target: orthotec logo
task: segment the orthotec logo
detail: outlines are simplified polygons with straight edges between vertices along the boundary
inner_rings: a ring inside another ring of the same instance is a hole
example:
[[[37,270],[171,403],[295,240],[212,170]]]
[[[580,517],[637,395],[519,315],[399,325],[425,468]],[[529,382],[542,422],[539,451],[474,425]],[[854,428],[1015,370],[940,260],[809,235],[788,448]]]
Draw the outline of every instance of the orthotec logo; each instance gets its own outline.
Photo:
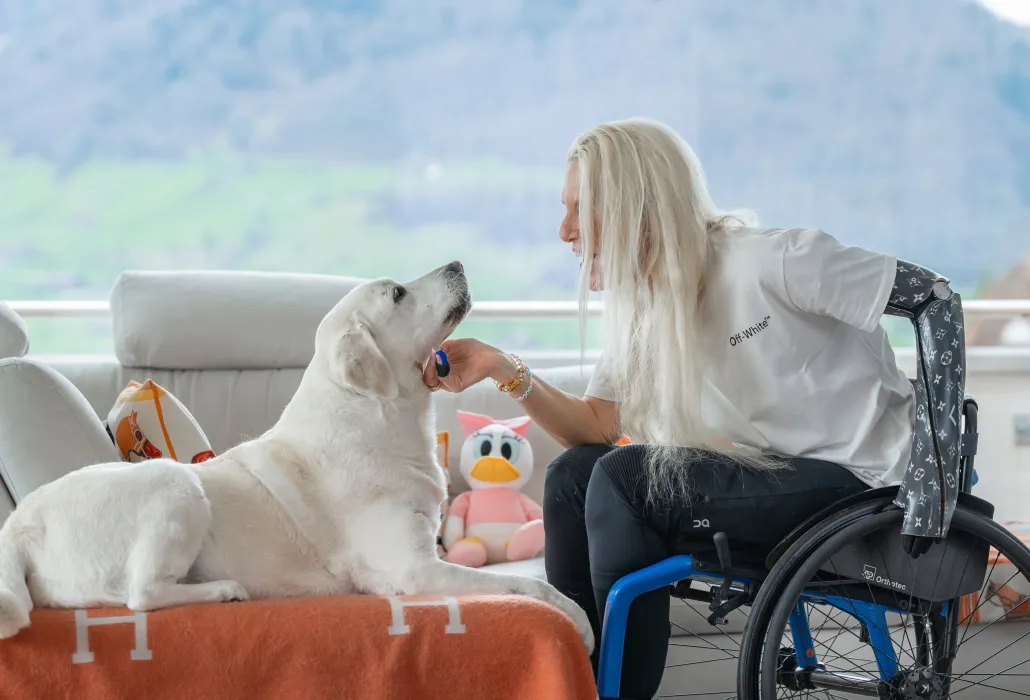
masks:
[[[907,585],[892,581],[886,577],[878,575],[876,567],[869,565],[864,565],[863,570],[863,576],[865,580],[903,592],[907,590]]]

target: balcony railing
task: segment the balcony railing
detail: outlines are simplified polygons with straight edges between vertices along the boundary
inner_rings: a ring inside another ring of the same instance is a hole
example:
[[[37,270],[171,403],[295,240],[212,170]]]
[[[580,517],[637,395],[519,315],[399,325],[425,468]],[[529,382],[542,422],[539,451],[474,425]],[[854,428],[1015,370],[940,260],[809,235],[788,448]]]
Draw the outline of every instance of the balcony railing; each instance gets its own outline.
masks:
[[[519,318],[574,318],[578,313],[578,306],[576,301],[483,301],[474,303],[470,317],[482,319]],[[65,318],[102,318],[111,315],[108,301],[27,301],[7,301],[15,312],[25,318],[42,317]],[[1001,317],[1030,316],[1030,300],[967,300],[962,303],[966,317]],[[590,302],[588,306],[588,314],[599,315],[602,308],[600,302]]]
[[[574,319],[579,314],[576,301],[482,301],[474,303],[470,316],[480,320],[505,319]],[[47,318],[56,319],[89,318],[101,319],[110,317],[110,307],[107,301],[26,301],[8,301],[15,312],[26,318]],[[1021,373],[1030,372],[1030,347],[1022,346],[974,346],[969,348],[970,371]],[[525,349],[518,354],[536,367],[560,366],[595,363],[600,352],[597,348],[577,349],[538,349]],[[967,320],[973,319],[1030,317],[1030,300],[966,300],[963,305]],[[914,372],[914,350],[909,347],[899,347],[895,353],[905,372]],[[595,302],[588,305],[588,314],[600,315],[601,305]]]

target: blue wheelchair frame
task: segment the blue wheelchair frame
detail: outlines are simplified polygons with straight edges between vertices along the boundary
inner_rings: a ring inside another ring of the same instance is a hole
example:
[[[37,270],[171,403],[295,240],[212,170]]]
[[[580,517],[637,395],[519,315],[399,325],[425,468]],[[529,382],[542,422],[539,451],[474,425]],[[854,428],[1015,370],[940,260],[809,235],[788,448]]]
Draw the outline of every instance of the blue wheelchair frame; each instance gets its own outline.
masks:
[[[706,571],[695,569],[693,556],[677,555],[649,567],[623,577],[613,586],[609,594],[603,620],[603,629],[599,656],[598,693],[601,698],[613,698],[619,695],[626,628],[630,606],[635,599],[645,593],[688,579],[722,584],[726,577]],[[891,607],[814,593],[802,593],[789,619],[798,665],[802,668],[815,668],[819,663],[804,606],[806,602],[833,607],[851,615],[861,622],[867,630],[881,679],[888,680],[898,672],[898,661],[888,630],[886,614],[890,612],[903,614],[901,610]],[[735,576],[731,583],[743,586],[756,583],[748,578]],[[946,605],[940,614],[947,615]]]
[[[619,696],[627,620],[632,601],[645,593],[688,580],[693,580],[722,585],[727,577],[712,571],[709,565],[696,566],[692,555],[677,555],[620,578],[610,590],[604,614],[599,654],[598,687],[599,698],[614,698]],[[898,673],[898,660],[888,630],[886,613],[904,614],[901,610],[893,607],[816,593],[802,592],[789,619],[798,666],[803,669],[814,669],[819,663],[805,610],[805,603],[829,606],[851,615],[866,628],[881,680],[888,681]],[[970,492],[979,480],[973,464],[972,451],[964,456],[962,490]],[[967,429],[973,438],[976,434],[976,416],[975,401],[968,399],[966,404],[972,404],[972,415],[966,415]],[[756,586],[758,582],[748,577],[734,576],[730,584],[739,587]],[[947,616],[949,607],[945,602],[940,609],[941,616]]]

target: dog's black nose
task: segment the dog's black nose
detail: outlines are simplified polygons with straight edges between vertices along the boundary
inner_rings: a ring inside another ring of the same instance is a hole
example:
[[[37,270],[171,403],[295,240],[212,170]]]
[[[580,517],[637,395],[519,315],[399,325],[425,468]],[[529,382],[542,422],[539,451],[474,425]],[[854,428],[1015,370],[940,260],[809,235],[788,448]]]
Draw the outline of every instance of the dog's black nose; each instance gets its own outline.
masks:
[[[463,273],[463,268],[462,264],[458,261],[454,261],[446,266],[445,269],[449,272],[456,274],[460,274]]]

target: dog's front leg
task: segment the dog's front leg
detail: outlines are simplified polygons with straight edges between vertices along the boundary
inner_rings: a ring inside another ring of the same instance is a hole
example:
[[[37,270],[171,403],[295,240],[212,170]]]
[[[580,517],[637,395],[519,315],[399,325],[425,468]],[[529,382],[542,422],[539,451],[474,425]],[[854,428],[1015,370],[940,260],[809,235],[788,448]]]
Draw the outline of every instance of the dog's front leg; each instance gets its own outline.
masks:
[[[417,595],[516,594],[529,596],[553,606],[573,620],[591,654],[594,648],[594,637],[589,620],[584,610],[545,581],[527,577],[489,572],[448,563],[438,559],[435,552],[435,528],[429,517],[409,510],[375,508],[363,514],[362,520],[377,525],[376,537],[365,541],[361,549],[362,559],[367,566],[368,585],[362,586],[371,592]]]
[[[530,596],[555,607],[572,619],[580,633],[589,653],[593,653],[594,637],[588,617],[583,609],[548,583],[535,578],[489,572],[448,563],[435,559],[427,559],[412,568],[409,574],[410,580],[408,588],[403,594],[414,595],[513,594]]]

